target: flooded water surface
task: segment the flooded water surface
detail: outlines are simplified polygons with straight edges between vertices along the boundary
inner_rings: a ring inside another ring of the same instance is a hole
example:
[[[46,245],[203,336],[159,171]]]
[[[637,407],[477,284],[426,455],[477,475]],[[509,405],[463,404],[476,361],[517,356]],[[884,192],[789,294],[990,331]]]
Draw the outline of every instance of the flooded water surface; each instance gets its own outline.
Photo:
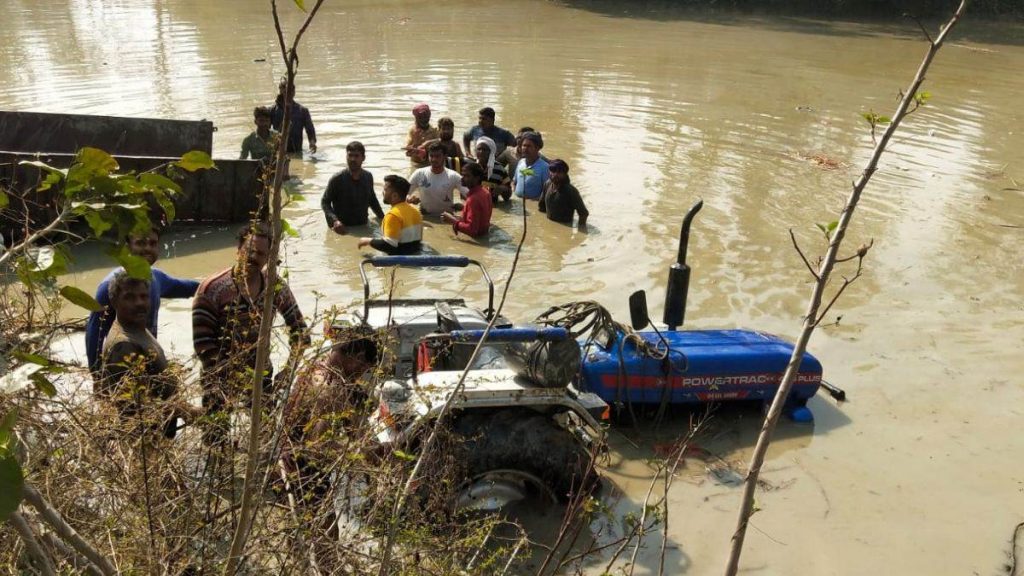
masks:
[[[363,141],[378,190],[385,174],[410,172],[402,148],[416,102],[429,102],[436,118],[450,115],[460,136],[483,105],[496,108],[498,125],[514,130],[527,125],[543,131],[546,156],[564,158],[591,212],[588,232],[549,222],[530,205],[525,245],[505,309],[507,316],[525,322],[553,304],[596,299],[625,321],[628,293],[645,288],[657,319],[684,211],[699,198],[706,204],[694,224],[688,260],[694,268],[687,319],[688,327],[746,327],[796,337],[811,279],[790,242],[790,228],[810,257],[823,253],[823,237],[814,224],[833,221],[873,142],[861,112],[889,115],[926,49],[913,24],[844,24],[791,19],[713,16],[584,1],[430,4],[396,1],[327,2],[303,41],[296,99],[312,111],[320,149],[315,158],[291,162],[304,197],[286,207],[287,220],[301,232],[283,250],[290,283],[306,313],[360,301],[357,238],[328,231],[318,203],[329,176],[344,167],[346,142]],[[814,426],[782,422],[767,463],[742,566],[763,574],[1001,574],[1014,524],[1024,519],[1024,353],[1024,269],[1018,247],[1024,233],[1022,112],[1024,53],[1015,24],[992,24],[980,33],[958,36],[939,54],[926,86],[933,98],[905,122],[865,196],[848,237],[849,248],[874,240],[861,277],[848,288],[810,344],[828,380],[847,390],[849,401],[838,404],[822,395],[811,401]],[[7,1],[0,36],[0,109],[213,120],[215,157],[236,157],[256,105],[271,105],[282,70],[268,6],[243,0]],[[704,451],[686,460],[669,492],[670,516],[666,573],[715,574],[723,568],[741,492],[736,481],[753,444],[760,415],[756,410],[722,410],[697,442]],[[639,510],[653,473],[646,460],[685,429],[684,414],[660,427],[623,425],[613,434],[606,497],[616,511]],[[437,224],[424,234],[435,251],[479,258],[503,286],[523,227],[522,205],[496,208],[489,240],[472,242]],[[178,276],[202,278],[231,264],[234,244],[230,227],[185,227],[168,234],[161,268]],[[401,291],[422,296],[446,291],[482,303],[486,293],[474,271],[451,273],[403,272]],[[161,313],[160,338],[179,356],[191,351],[189,302],[170,300]],[[85,247],[69,281],[91,292],[110,264]],[[658,573],[660,533],[639,553],[637,574]],[[291,2],[283,2],[289,31],[302,21]]]

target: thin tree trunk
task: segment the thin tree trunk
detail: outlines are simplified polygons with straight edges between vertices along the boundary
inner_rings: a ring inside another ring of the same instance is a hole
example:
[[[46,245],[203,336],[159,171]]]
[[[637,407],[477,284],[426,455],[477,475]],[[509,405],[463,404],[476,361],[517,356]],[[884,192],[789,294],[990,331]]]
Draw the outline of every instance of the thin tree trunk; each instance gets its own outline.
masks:
[[[27,484],[24,487],[25,500],[39,513],[41,518],[56,532],[58,536],[91,562],[106,576],[113,576],[118,572],[110,561],[82,538],[41,495],[37,490]]]
[[[772,435],[792,386],[805,352],[807,344],[820,319],[818,314],[823,294],[833,268],[838,258],[839,249],[862,193],[877,168],[878,162],[891,137],[907,114],[933,60],[949,33],[959,21],[967,4],[967,0],[962,0],[959,7],[934,40],[929,39],[929,48],[908,89],[904,92],[890,123],[876,144],[870,160],[854,186],[842,212],[826,253],[817,273],[817,280],[812,290],[803,324],[803,329],[796,343],[778,390],[763,425],[748,467],[742,500],[725,572],[726,576],[734,576],[737,572],[747,527],[752,511],[757,481]]]
[[[30,555],[36,562],[41,573],[45,576],[55,576],[56,574],[53,564],[49,556],[41,546],[26,520],[19,512],[15,511],[8,518],[9,522],[22,539]]]

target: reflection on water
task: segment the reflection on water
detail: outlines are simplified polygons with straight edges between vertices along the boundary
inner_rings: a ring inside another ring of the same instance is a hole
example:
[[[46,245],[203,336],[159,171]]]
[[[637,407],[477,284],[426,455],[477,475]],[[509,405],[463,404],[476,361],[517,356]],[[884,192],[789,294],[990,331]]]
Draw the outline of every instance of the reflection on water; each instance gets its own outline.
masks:
[[[594,298],[624,319],[627,293],[645,287],[657,317],[682,213],[700,197],[706,206],[695,222],[689,255],[694,270],[688,319],[692,326],[748,326],[791,335],[797,331],[809,280],[789,242],[789,227],[812,255],[824,248],[814,223],[831,221],[870,150],[871,136],[859,112],[889,113],[925,47],[903,23],[869,25],[699,14],[591,2],[487,4],[459,2],[428,10],[421,2],[328,2],[303,42],[297,99],[311,109],[318,133],[319,159],[291,163],[305,197],[286,208],[286,216],[302,237],[287,241],[283,258],[301,306],[350,305],[360,297],[355,237],[328,232],[317,203],[328,178],[344,165],[344,144],[357,138],[367,146],[367,167],[376,177],[409,171],[401,150],[414,103],[422,101],[467,129],[480,106],[494,106],[504,127],[535,126],[545,135],[545,155],[566,159],[591,211],[589,234],[549,222],[529,207],[527,239],[505,313],[525,321],[555,303]],[[1024,52],[1012,26],[989,25],[942,51],[929,80],[930,102],[903,125],[855,218],[850,245],[875,239],[864,275],[847,293],[812,344],[830,379],[848,390],[851,401],[837,408],[820,398],[811,403],[819,419],[813,430],[787,423],[773,449],[749,542],[744,565],[776,574],[858,574],[882,564],[889,573],[988,573],[1001,560],[1001,544],[1024,505],[1020,435],[1005,434],[1019,423],[1024,362],[1016,351],[1024,333],[1024,268],[1017,253],[1024,202],[1019,99]],[[0,108],[213,120],[216,154],[231,158],[251,128],[251,109],[272,102],[280,72],[269,14],[261,3],[190,0],[118,2],[8,0],[0,33]],[[693,459],[671,488],[670,572],[716,573],[728,544],[739,492],[717,481],[708,463]],[[424,235],[433,250],[481,259],[503,285],[523,226],[522,206],[495,210],[494,230],[486,243],[455,238],[447,226],[433,226]],[[165,237],[164,270],[199,279],[231,264],[234,230],[182,227]],[[653,444],[671,439],[680,429],[631,430],[631,442],[617,441],[608,478],[621,495],[616,510],[637,510],[652,473],[645,463]],[[757,410],[720,416],[701,445],[741,468],[760,419]],[[482,303],[486,293],[473,272],[402,274],[401,291],[422,296],[444,291]],[[188,302],[165,302],[161,335],[178,354],[190,349]],[[90,290],[110,265],[88,248],[78,250],[75,284]],[[657,550],[640,552],[644,570],[656,574]],[[488,23],[494,33],[466,34],[467,23]],[[289,8],[285,25],[294,30],[302,16]],[[985,44],[985,29],[1006,43]]]

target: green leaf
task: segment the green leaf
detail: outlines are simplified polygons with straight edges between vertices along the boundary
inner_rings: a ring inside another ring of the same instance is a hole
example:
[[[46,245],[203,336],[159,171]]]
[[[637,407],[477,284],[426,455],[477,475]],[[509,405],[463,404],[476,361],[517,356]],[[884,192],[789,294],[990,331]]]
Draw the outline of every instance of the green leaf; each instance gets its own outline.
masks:
[[[200,169],[211,169],[215,168],[215,164],[209,155],[204,152],[194,150],[183,155],[180,160],[174,163],[173,165],[190,172],[193,172]]]
[[[153,189],[161,189],[167,192],[178,194],[182,193],[180,185],[163,175],[152,173],[145,173],[139,176],[139,181],[148,188]]]
[[[18,412],[17,408],[13,408],[9,413],[5,415],[2,421],[0,421],[0,456],[9,454],[10,447],[11,433],[18,416]]]
[[[826,225],[819,223],[815,224],[820,231],[827,236],[828,232]]]
[[[282,228],[283,232],[289,236],[294,238],[299,236],[299,234],[290,224],[287,220],[283,219],[281,220]]]
[[[40,355],[36,354],[21,352],[17,352],[13,355],[18,359],[24,362],[34,364],[45,367],[51,366],[52,361]]]
[[[865,112],[860,114],[865,120],[871,124],[875,123],[877,119],[877,115],[873,112]]]
[[[152,274],[150,265],[144,258],[131,254],[126,246],[122,245],[107,250],[108,255],[115,259],[128,273],[131,277],[146,280],[151,280]]]
[[[44,179],[37,188],[37,191],[42,192],[48,190],[61,182],[63,178],[63,174],[51,172]]]
[[[306,9],[304,5],[304,0],[294,0],[295,3],[297,7],[301,10],[305,12],[307,10]]]
[[[103,309],[103,306],[98,303],[94,298],[85,292],[78,288],[73,286],[64,286],[59,291],[62,297],[74,304],[91,312],[97,312]]]
[[[12,512],[17,510],[23,498],[24,480],[23,474],[19,464],[12,454],[8,454],[0,457],[0,522],[5,522]]]
[[[113,226],[113,222],[106,218],[102,213],[94,211],[87,211],[84,215],[84,217],[96,237],[100,237]]]
[[[78,153],[76,159],[76,163],[86,170],[93,174],[102,175],[107,175],[111,172],[118,170],[119,167],[116,161],[111,155],[104,151],[96,148],[88,147],[84,147]]]
[[[838,225],[838,221],[837,220],[835,221],[829,222],[827,226],[827,231],[830,233],[835,230]]]
[[[9,199],[7,194],[0,190],[0,210],[7,207],[9,204]]]
[[[401,450],[396,449],[393,450],[393,454],[400,459],[407,461],[416,461],[416,456],[405,452]]]
[[[889,117],[885,116],[877,116],[876,119],[876,123],[879,124],[887,124],[891,123],[891,119]]]
[[[56,387],[46,377],[43,373],[38,371],[31,374],[28,378],[37,386],[35,387],[49,397],[54,397],[57,393]]]

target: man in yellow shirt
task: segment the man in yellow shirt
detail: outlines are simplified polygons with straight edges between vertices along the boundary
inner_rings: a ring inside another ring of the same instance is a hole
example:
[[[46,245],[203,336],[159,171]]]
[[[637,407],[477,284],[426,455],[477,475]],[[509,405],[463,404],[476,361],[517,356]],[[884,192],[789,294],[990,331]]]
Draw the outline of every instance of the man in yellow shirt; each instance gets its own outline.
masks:
[[[368,246],[392,255],[406,255],[419,253],[421,249],[423,226],[421,213],[406,201],[411,185],[406,179],[396,175],[389,175],[384,178],[384,202],[392,206],[382,221],[382,238],[362,237],[358,243],[358,249]]]

